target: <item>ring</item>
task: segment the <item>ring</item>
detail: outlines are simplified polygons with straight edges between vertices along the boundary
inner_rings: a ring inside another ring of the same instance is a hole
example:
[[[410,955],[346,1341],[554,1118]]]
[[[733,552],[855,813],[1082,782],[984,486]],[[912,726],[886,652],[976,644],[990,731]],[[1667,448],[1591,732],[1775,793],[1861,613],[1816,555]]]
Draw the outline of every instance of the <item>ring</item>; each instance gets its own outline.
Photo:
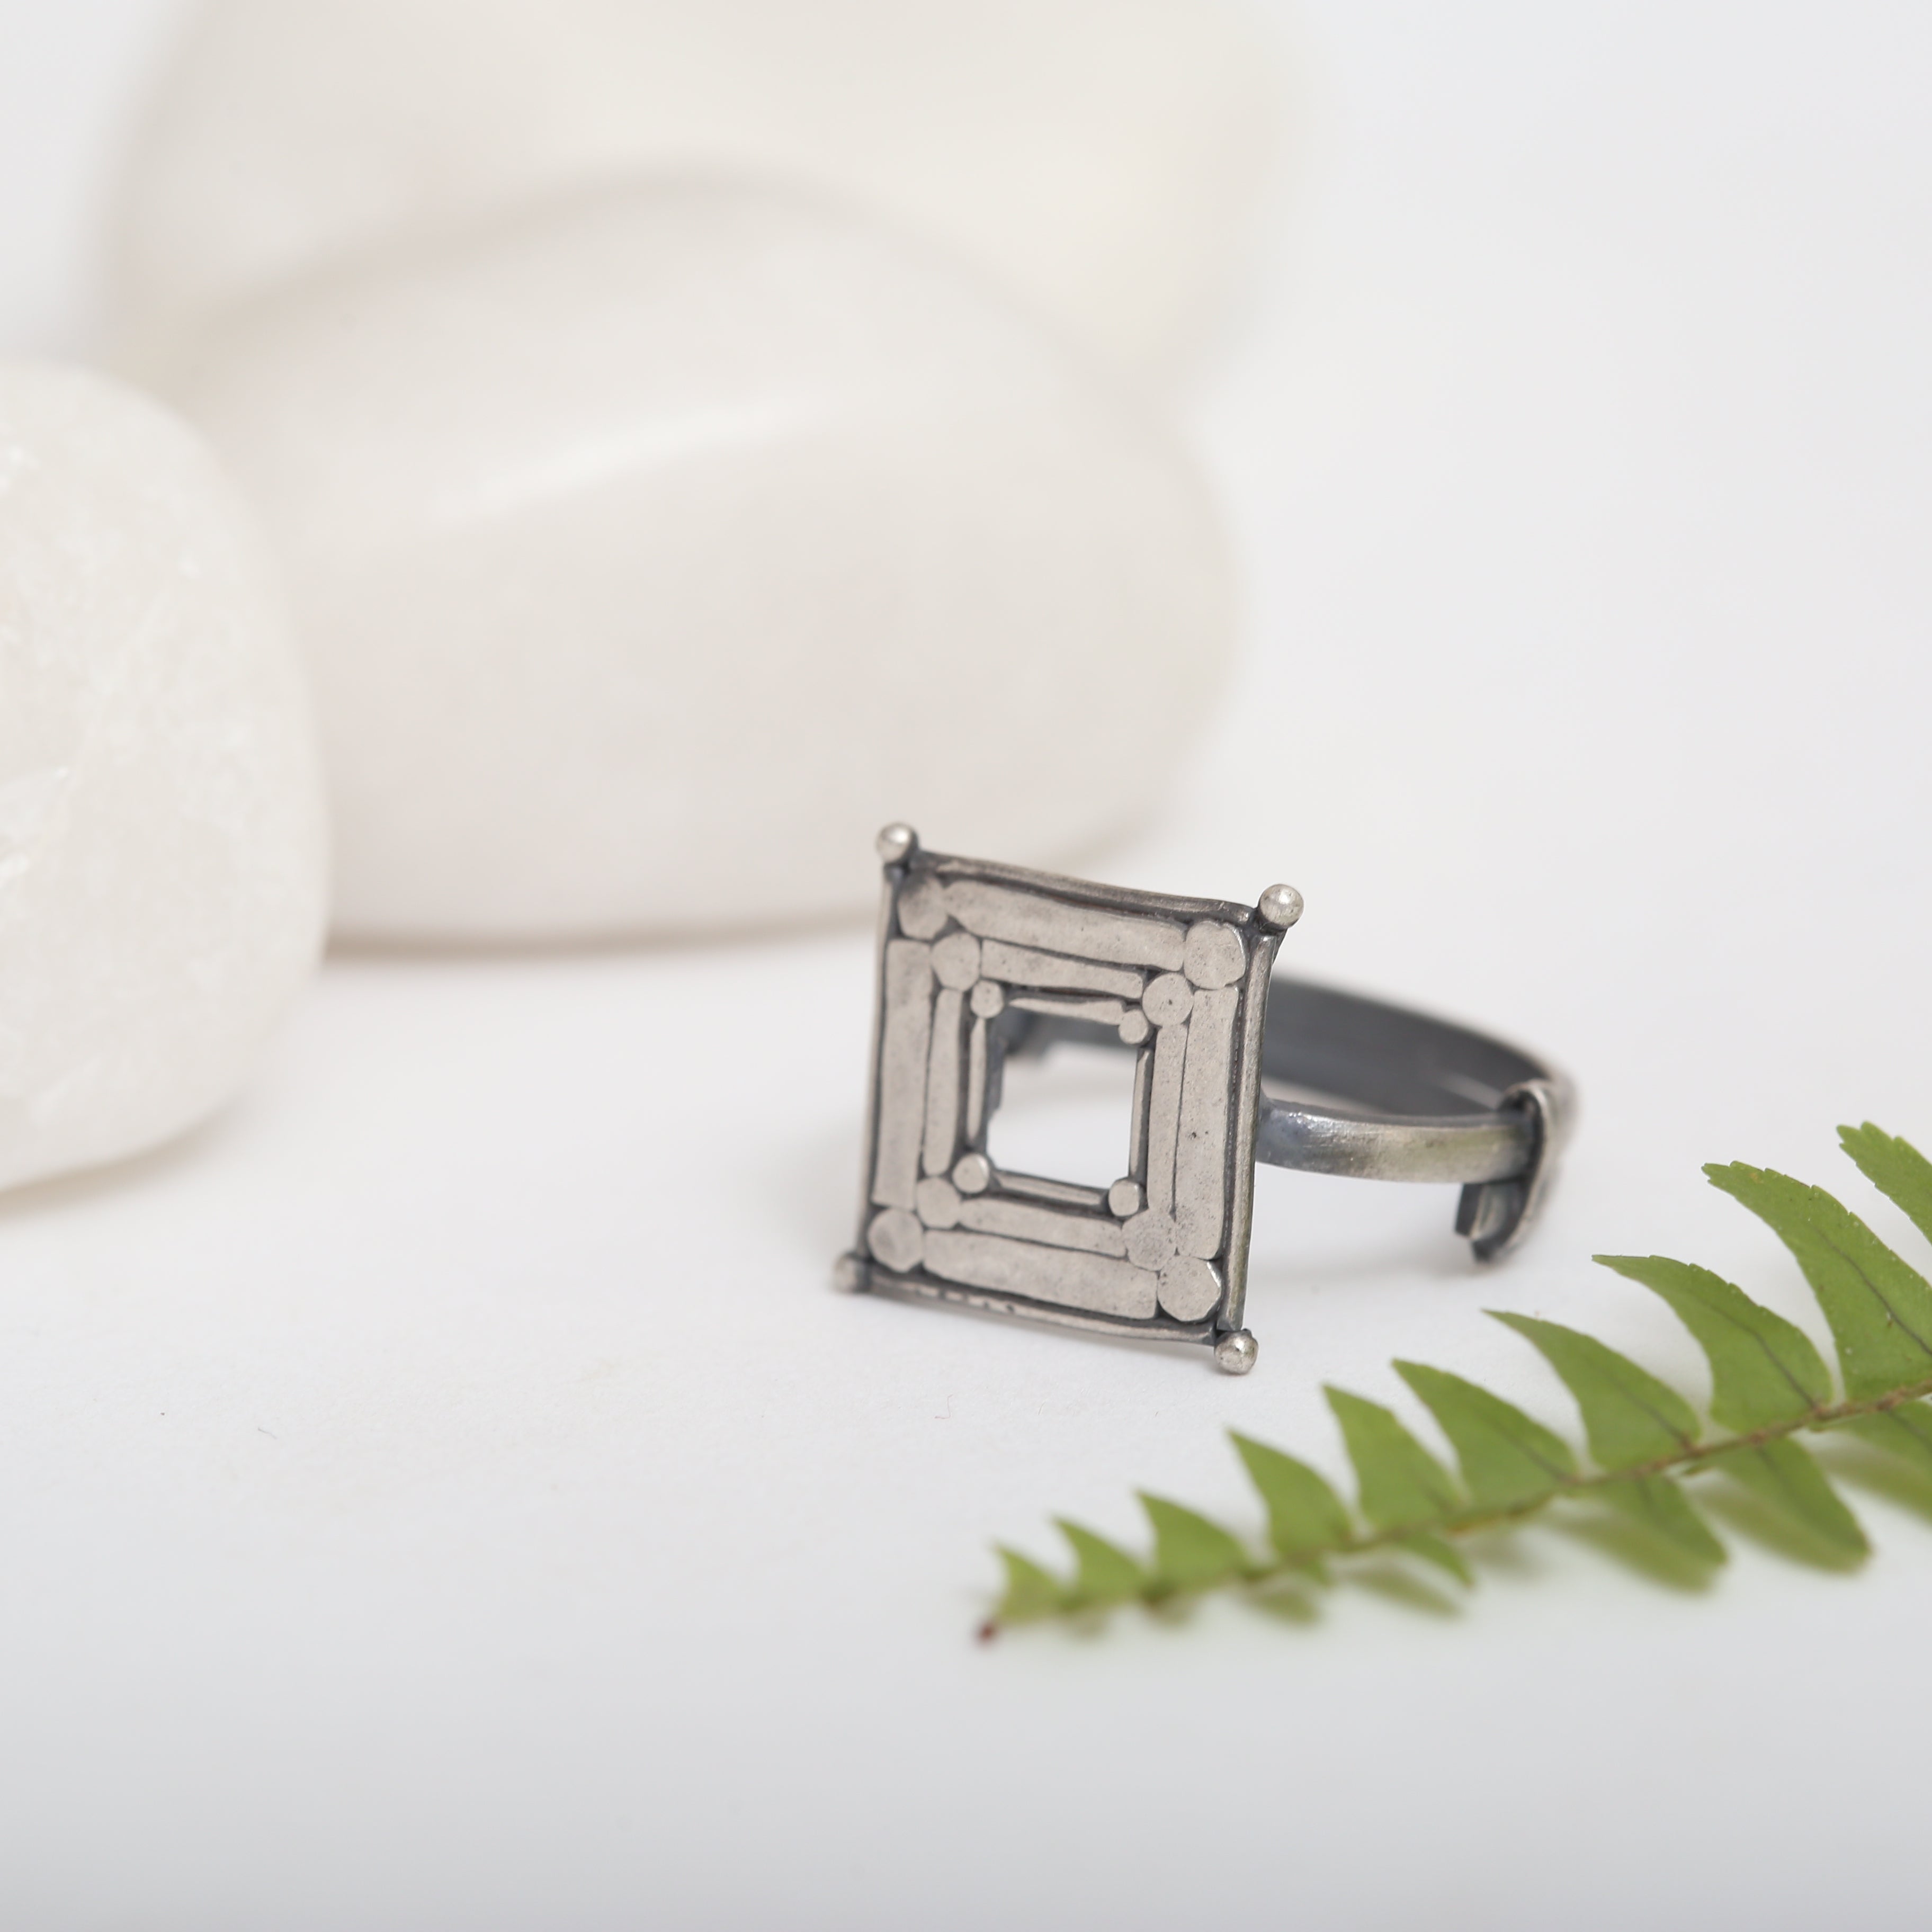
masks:
[[[837,1270],[842,1288],[957,1305],[1107,1334],[1204,1344],[1232,1374],[1252,1368],[1258,1345],[1243,1323],[1256,1162],[1329,1175],[1462,1186],[1456,1226],[1480,1261],[1495,1260],[1522,1240],[1546,1192],[1574,1101],[1570,1084],[1536,1058],[1474,1030],[1272,972],[1277,950],[1304,908],[1292,887],[1274,886],[1252,907],[1106,886],[924,851],[910,827],[894,824],[878,837],[884,874],[870,1096],[858,1241]],[[1105,1189],[1000,1168],[987,1148],[1010,1059],[1042,1055],[1060,1042],[1114,1046],[1136,1056],[1121,1176]]]

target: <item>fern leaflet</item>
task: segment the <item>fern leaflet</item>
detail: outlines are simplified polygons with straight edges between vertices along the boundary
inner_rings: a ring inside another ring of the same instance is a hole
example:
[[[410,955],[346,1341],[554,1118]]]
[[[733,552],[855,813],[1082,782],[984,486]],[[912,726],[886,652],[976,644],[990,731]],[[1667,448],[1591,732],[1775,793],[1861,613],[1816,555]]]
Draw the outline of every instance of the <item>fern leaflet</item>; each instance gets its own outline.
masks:
[[[1315,1468],[1238,1432],[1232,1440],[1268,1514],[1264,1551],[1180,1503],[1142,1493],[1154,1545],[1144,1558],[1062,1520],[1076,1567],[1064,1576],[1004,1547],[1006,1588],[982,1635],[1009,1625],[1101,1613],[1129,1602],[1153,1606],[1208,1592],[1328,1582],[1333,1565],[1372,1555],[1406,1554],[1471,1581],[1456,1540],[1580,1498],[1612,1508],[1676,1561],[1708,1568],[1725,1561],[1725,1547],[1684,1486],[1686,1478],[1718,1471],[1781,1518],[1822,1561],[1856,1562],[1869,1550],[1863,1531],[1801,1436],[1840,1430],[1932,1475],[1932,1286],[1831,1194],[1784,1175],[1736,1164],[1706,1168],[1711,1182],[1765,1221],[1796,1258],[1832,1330],[1838,1379],[1803,1332],[1710,1270],[1663,1257],[1598,1256],[1599,1263],[1658,1295],[1685,1325],[1708,1358],[1713,1378],[1708,1428],[1684,1397],[1630,1358],[1579,1330],[1517,1314],[1494,1315],[1541,1352],[1576,1402],[1589,1459],[1513,1404],[1448,1370],[1400,1360],[1395,1370],[1434,1418],[1456,1456],[1453,1472],[1388,1408],[1340,1388],[1326,1390],[1357,1480],[1352,1506]],[[1839,1130],[1844,1148],[1866,1177],[1932,1239],[1932,1164],[1906,1143],[1870,1124]]]

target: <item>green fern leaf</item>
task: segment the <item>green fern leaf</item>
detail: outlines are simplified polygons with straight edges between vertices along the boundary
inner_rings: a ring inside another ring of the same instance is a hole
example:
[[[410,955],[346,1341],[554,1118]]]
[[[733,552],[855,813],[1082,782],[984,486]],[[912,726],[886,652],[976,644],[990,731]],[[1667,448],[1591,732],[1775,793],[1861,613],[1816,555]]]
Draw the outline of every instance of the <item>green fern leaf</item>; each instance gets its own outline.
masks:
[[[1840,1144],[1866,1178],[1910,1217],[1922,1234],[1932,1240],[1932,1164],[1915,1147],[1868,1122],[1858,1128],[1840,1127]]]
[[[1342,1430],[1345,1444],[1358,1474],[1362,1514],[1379,1529],[1399,1531],[1425,1524],[1432,1527],[1456,1512],[1462,1502],[1448,1472],[1388,1408],[1330,1386],[1324,1391]]]
[[[1786,1176],[1738,1163],[1706,1168],[1709,1180],[1766,1222],[1793,1253],[1823,1309],[1836,1342],[1847,1394],[1855,1400],[1870,1400],[1932,1377],[1932,1287],[1830,1194]]]
[[[1204,1588],[1246,1574],[1252,1567],[1246,1551],[1232,1534],[1205,1517],[1168,1500],[1141,1492],[1139,1499],[1153,1528],[1155,1539],[1154,1571],[1158,1583],[1171,1590],[1191,1591]]]
[[[1067,1598],[1074,1606],[1100,1608],[1131,1600],[1142,1594],[1150,1580],[1138,1563],[1118,1547],[1076,1523],[1060,1518],[1056,1523],[1074,1552],[1077,1562],[1076,1576]]]
[[[1568,1444],[1515,1406],[1461,1377],[1428,1366],[1398,1360],[1393,1366],[1434,1416],[1456,1452],[1463,1482],[1474,1504],[1485,1509],[1509,1510],[1553,1495],[1576,1474],[1576,1460]]]
[[[1786,1438],[1757,1444],[1726,1449],[1711,1459],[1711,1462],[1796,1521],[1839,1553],[1858,1557],[1868,1553],[1870,1544],[1856,1520],[1833,1489],[1814,1459],[1800,1444]]]
[[[1598,1256],[1597,1262],[1648,1288],[1665,1300],[1691,1332],[1709,1360],[1713,1376],[1712,1418],[1724,1426],[1744,1432],[1800,1418],[1828,1401],[1832,1392],[1830,1374],[1815,1348],[1804,1333],[1707,1269],[1664,1258]]]
[[[1623,1479],[1600,1486],[1594,1492],[1601,1499],[1683,1554],[1700,1562],[1714,1565],[1727,1561],[1727,1552],[1672,1479],[1661,1474]]]
[[[1064,1607],[1063,1592],[1056,1579],[1027,1557],[1002,1545],[997,1550],[1006,1571],[1006,1588],[993,1618],[997,1624],[1016,1624],[1036,1621],[1054,1615]]]
[[[1464,1586],[1473,1586],[1474,1579],[1466,1562],[1454,1546],[1441,1537],[1430,1533],[1420,1533],[1400,1539],[1390,1547],[1415,1556],[1442,1570]]]
[[[1351,1540],[1353,1526],[1342,1502],[1324,1478],[1304,1462],[1232,1431],[1232,1439],[1268,1511],[1270,1542],[1278,1555],[1289,1562],[1303,1562],[1340,1548]]]
[[[1633,1361],[1594,1338],[1559,1324],[1524,1316],[1490,1310],[1494,1318],[1523,1336],[1542,1352],[1579,1403],[1592,1457],[1600,1468],[1612,1472],[1671,1459],[1695,1445],[1697,1435],[1696,1420],[1688,1404],[1672,1390]]]
[[[1461,1483],[1388,1408],[1332,1386],[1326,1390],[1359,1483],[1358,1513],[1314,1468],[1238,1432],[1231,1438],[1268,1510],[1271,1557],[1258,1556],[1222,1526],[1175,1502],[1142,1492],[1155,1547],[1147,1564],[1076,1522],[1059,1522],[1076,1558],[1073,1577],[1064,1582],[1017,1552],[1000,1548],[1007,1587],[986,1634],[998,1627],[1197,1592],[1329,1578],[1329,1563],[1389,1554],[1415,1557],[1467,1583],[1472,1574],[1454,1540],[1562,1498],[1594,1496],[1681,1556],[1707,1566],[1724,1562],[1726,1552],[1678,1480],[1709,1469],[1726,1474],[1800,1529],[1812,1550],[1856,1560],[1869,1548],[1862,1528],[1798,1436],[1840,1429],[1932,1476],[1932,1288],[1832,1196],[1775,1173],[1735,1164],[1707,1168],[1711,1180],[1764,1220],[1797,1257],[1829,1322],[1844,1375],[1844,1399],[1834,1401],[1830,1370],[1803,1332],[1709,1270],[1661,1257],[1598,1256],[1602,1264],[1656,1293],[1688,1326],[1711,1363],[1716,1440],[1704,1438],[1689,1402],[1640,1365],[1587,1334],[1536,1317],[1494,1315],[1540,1352],[1577,1401],[1595,1469],[1582,1472],[1570,1444],[1513,1405],[1458,1375],[1411,1361],[1394,1365],[1454,1447]],[[1932,1162],[1870,1124],[1840,1130],[1847,1151],[1875,1184],[1932,1236]]]
[[[1932,1475],[1932,1408],[1921,1401],[1873,1414],[1853,1418],[1834,1425],[1834,1432],[1840,1430],[1911,1462],[1928,1475]]]

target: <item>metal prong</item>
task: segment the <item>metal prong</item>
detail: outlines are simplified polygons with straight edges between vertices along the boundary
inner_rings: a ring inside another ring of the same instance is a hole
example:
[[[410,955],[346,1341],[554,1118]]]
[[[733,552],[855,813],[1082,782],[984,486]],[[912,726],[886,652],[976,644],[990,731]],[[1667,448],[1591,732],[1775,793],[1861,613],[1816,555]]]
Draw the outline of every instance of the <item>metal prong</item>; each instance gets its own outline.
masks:
[[[1305,904],[1301,893],[1292,886],[1278,884],[1270,886],[1262,896],[1257,906],[1257,914],[1262,923],[1274,929],[1285,931],[1293,927],[1302,916]]]
[[[913,828],[902,822],[894,822],[886,826],[878,834],[875,842],[878,854],[882,862],[889,866],[904,862],[918,848],[918,836]]]
[[[1214,1353],[1216,1365],[1225,1372],[1235,1376],[1245,1376],[1254,1368],[1258,1358],[1258,1345],[1252,1333],[1244,1329],[1232,1331],[1222,1336],[1215,1345]]]
[[[849,1294],[859,1292],[866,1286],[868,1277],[865,1263],[856,1256],[848,1253],[839,1258],[833,1269],[832,1285],[838,1292]]]

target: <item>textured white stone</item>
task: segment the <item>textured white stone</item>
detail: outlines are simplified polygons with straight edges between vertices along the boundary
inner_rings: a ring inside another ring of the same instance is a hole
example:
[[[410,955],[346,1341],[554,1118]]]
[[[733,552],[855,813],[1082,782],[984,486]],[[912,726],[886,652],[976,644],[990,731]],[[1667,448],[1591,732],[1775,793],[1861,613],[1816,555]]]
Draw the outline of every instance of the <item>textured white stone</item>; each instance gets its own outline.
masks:
[[[1150,809],[1216,693],[1228,646],[1230,594],[1219,527],[1191,468],[1140,409],[952,263],[842,211],[762,190],[690,184],[587,193],[323,278],[232,315],[159,380],[209,436],[266,514],[283,554],[320,705],[335,818],[338,921],[361,933],[491,940],[745,928],[869,904],[877,895],[877,828],[905,816],[940,844],[1040,863],[1066,860]]]
[[[614,172],[699,167],[794,179],[851,196],[942,239],[1124,366],[1166,365],[1198,332],[1222,298],[1253,190],[1264,173],[1276,110],[1271,50],[1230,0],[214,0],[184,42],[124,175],[118,274],[123,324],[139,332],[182,320],[359,247]]]
[[[40,365],[0,365],[0,1187],[106,1161],[157,1144],[205,1117],[232,1094],[315,961],[323,923],[326,888],[323,807],[310,712],[266,543],[212,458],[188,430],[152,404],[90,375]]]

